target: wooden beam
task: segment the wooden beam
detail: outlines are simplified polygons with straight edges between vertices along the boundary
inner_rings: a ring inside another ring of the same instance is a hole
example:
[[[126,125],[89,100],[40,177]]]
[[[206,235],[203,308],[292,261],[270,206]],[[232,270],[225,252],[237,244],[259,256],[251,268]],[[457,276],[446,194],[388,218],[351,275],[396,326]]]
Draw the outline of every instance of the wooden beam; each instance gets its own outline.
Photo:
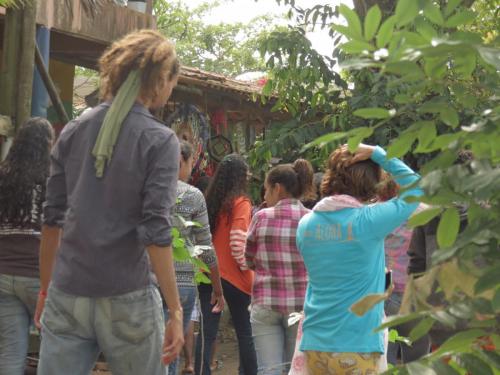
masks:
[[[65,110],[62,102],[58,94],[55,86],[49,74],[48,70],[45,66],[43,59],[37,45],[35,45],[35,60],[38,70],[46,88],[52,103],[57,114],[62,123],[66,124],[70,120]]]
[[[31,117],[31,111],[32,93],[34,70],[34,60],[36,33],[36,5],[32,2],[26,2],[22,11],[22,28],[19,49],[20,51],[18,65],[19,63],[18,71],[17,84],[18,88],[17,95],[16,122],[16,129]]]
[[[0,114],[6,115],[13,118],[12,119],[15,124],[17,88],[16,82],[18,74],[19,48],[22,20],[22,16],[19,10],[10,8],[6,12],[4,27],[2,59],[0,87]]]

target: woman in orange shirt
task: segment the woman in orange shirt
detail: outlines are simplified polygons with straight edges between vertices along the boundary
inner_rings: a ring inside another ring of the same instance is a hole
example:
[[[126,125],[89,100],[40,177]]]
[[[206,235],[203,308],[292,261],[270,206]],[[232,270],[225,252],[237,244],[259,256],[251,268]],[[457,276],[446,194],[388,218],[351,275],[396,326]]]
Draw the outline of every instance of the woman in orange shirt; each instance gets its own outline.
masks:
[[[235,153],[225,157],[220,163],[213,177],[207,193],[207,206],[214,247],[218,258],[224,296],[230,311],[238,340],[240,362],[239,375],[257,375],[257,365],[256,354],[253,340],[248,307],[251,301],[251,293],[254,275],[252,271],[247,267],[244,254],[246,239],[246,235],[251,219],[252,204],[246,194],[248,167],[244,159]]]

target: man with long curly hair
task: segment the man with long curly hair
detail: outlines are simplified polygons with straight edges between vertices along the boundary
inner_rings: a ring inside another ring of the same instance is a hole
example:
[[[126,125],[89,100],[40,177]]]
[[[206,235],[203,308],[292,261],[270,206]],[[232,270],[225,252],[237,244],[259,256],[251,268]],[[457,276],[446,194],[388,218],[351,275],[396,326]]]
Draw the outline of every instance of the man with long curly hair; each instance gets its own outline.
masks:
[[[39,276],[38,257],[42,216],[42,205],[45,195],[45,184],[49,173],[50,151],[54,136],[51,124],[45,119],[37,117],[29,120],[21,126],[5,161],[0,164],[0,375],[23,375],[28,348],[29,328],[34,314],[39,286]]]
[[[40,255],[41,286],[35,319],[39,326],[41,312],[42,339],[38,375],[89,374],[101,350],[113,374],[145,374],[158,375],[167,373],[166,365],[176,358],[183,344],[182,311],[176,286],[171,247],[171,225],[170,212],[175,203],[179,158],[179,145],[175,134],[152,116],[149,110],[164,106],[177,82],[179,66],[173,45],[156,31],[144,30],[127,35],[113,44],[100,60],[101,94],[105,102],[66,125],[52,152],[50,177],[48,181]],[[169,320],[165,326],[160,295],[151,280],[150,263],[169,308]]]

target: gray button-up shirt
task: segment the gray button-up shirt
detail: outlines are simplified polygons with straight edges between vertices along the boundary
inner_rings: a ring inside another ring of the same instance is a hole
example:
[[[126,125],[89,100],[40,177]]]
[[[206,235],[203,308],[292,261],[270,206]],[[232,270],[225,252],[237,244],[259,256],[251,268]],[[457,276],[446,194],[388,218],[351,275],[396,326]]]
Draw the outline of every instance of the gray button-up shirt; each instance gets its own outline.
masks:
[[[145,248],[149,245],[168,246],[171,242],[171,223],[170,212],[175,204],[180,151],[176,136],[170,129],[155,119],[145,107],[135,104],[124,121],[110,161],[106,167],[103,178],[97,178],[92,150],[109,104],[104,103],[67,124],[63,130],[52,152],[50,177],[47,184],[46,201],[44,205],[44,224],[51,226],[63,226],[63,235],[61,245],[57,255],[52,281],[57,288],[69,294],[92,297],[103,297],[123,294],[150,285],[149,264]]]

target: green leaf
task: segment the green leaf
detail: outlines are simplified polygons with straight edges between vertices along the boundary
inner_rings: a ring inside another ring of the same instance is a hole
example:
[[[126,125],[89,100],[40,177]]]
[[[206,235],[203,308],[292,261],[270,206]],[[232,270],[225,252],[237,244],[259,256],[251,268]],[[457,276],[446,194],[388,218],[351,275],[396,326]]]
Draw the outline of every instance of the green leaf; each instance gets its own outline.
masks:
[[[441,101],[430,100],[422,104],[417,110],[420,113],[439,113],[446,104],[445,102]]]
[[[460,220],[460,216],[458,210],[454,207],[449,207],[444,213],[439,223],[437,231],[437,241],[441,249],[452,246],[458,234],[459,230]]]
[[[391,39],[396,22],[397,21],[396,16],[391,16],[385,20],[382,24],[378,32],[376,39],[376,44],[378,48],[381,48],[385,47],[390,40]]]
[[[415,312],[405,315],[394,315],[388,316],[383,324],[375,329],[375,331],[380,331],[386,328],[390,327],[394,327],[414,320],[427,315],[425,312]]]
[[[447,4],[445,8],[444,13],[445,17],[448,17],[456,8],[462,1],[463,0],[448,0]]]
[[[481,46],[478,46],[477,49],[478,52],[483,59],[484,61],[493,66],[498,70],[500,70],[500,53],[498,53],[498,49]]]
[[[386,109],[382,108],[373,107],[371,108],[365,108],[359,109],[353,112],[354,115],[360,117],[367,119],[385,119],[391,117],[391,116],[390,112]]]
[[[447,70],[448,56],[444,55],[445,56],[431,57],[426,57],[424,67],[425,73],[431,78],[436,79],[440,79],[445,75]]]
[[[412,98],[406,94],[398,94],[394,97],[394,101],[399,104],[406,104],[412,101]]]
[[[333,133],[329,133],[322,136],[307,144],[302,148],[301,152],[303,152],[312,147],[319,146],[317,147],[322,147],[332,142],[345,138],[349,135],[347,132],[335,132]]]
[[[486,350],[481,353],[488,359],[488,360],[492,365],[496,367],[496,369],[500,370],[500,354],[496,352]]]
[[[450,338],[445,341],[438,349],[434,354],[437,356],[440,356],[448,353],[452,353],[458,351],[464,351],[468,349],[477,338],[486,334],[485,330],[479,329],[472,329],[468,330],[459,332]]]
[[[429,42],[438,36],[437,32],[432,25],[423,18],[419,17],[416,22],[416,28],[417,32],[421,35]]]
[[[415,362],[408,363],[406,366],[406,369],[409,375],[438,375],[432,368],[420,362],[415,361]]]
[[[332,25],[331,28],[332,30],[336,31],[350,39],[361,40],[363,39],[361,38],[359,38],[349,27],[341,25]]]
[[[458,114],[454,108],[447,106],[441,109],[440,114],[440,119],[446,124],[452,127],[452,128],[456,128],[458,126],[459,122],[459,118]]]
[[[480,294],[485,291],[490,289],[495,288],[500,285],[500,267],[496,266],[491,269],[479,278],[475,285],[475,293]]]
[[[419,142],[418,146],[414,152],[426,152],[428,147],[433,141],[436,138],[437,134],[435,123],[432,121],[422,121],[420,125],[420,129],[418,132],[418,138]]]
[[[407,153],[411,147],[414,142],[416,137],[416,133],[412,132],[405,132],[393,141],[387,150],[387,158],[401,157]]]
[[[459,355],[459,359],[462,366],[467,369],[470,374],[492,375],[494,374],[490,366],[484,361],[478,357],[472,354],[467,353],[463,353]]]
[[[395,62],[386,63],[385,68],[387,72],[394,73],[400,75],[413,74],[416,72],[422,73],[422,72],[419,66],[415,62],[407,61],[399,61]],[[423,78],[423,73],[422,76]]]
[[[460,373],[452,367],[443,361],[439,360],[438,360],[433,363],[433,367],[437,374],[442,375],[460,375]]]
[[[172,243],[173,247],[183,247],[185,246],[185,242],[184,239],[180,238],[175,238]]]
[[[444,25],[444,20],[440,10],[438,6],[433,3],[432,1],[428,1],[424,8],[424,14],[427,19],[428,19],[432,22],[440,26]]]
[[[497,288],[494,297],[492,301],[492,307],[495,313],[500,313],[500,288]]]
[[[412,0],[399,0],[396,7],[395,15],[397,22],[400,27],[404,26],[413,21],[418,14],[419,8],[418,1]]]
[[[441,213],[443,208],[437,207],[433,208],[427,209],[421,212],[410,217],[409,221],[408,222],[409,226],[413,227],[420,226],[426,224]]]
[[[445,23],[445,27],[449,28],[453,28],[464,25],[468,24],[474,21],[476,14],[472,11],[468,9],[467,9],[460,11],[448,18]]]
[[[340,50],[341,48],[345,53],[350,54],[358,54],[364,51],[374,51],[375,49],[371,44],[364,41],[355,40],[351,40],[351,41],[345,43],[340,46]]]
[[[195,273],[195,282],[198,284],[211,284],[211,280],[202,272],[199,272],[199,271]]]
[[[434,324],[435,320],[430,317],[427,317],[423,319],[411,330],[409,337],[410,341],[413,342],[417,341],[420,338],[427,334]]]
[[[206,272],[210,272],[209,268],[208,267],[201,259],[192,257],[194,258],[191,258],[191,261],[197,268]]]
[[[362,33],[362,29],[360,20],[356,12],[344,4],[339,5],[339,13],[347,20],[348,26],[351,31],[352,34],[356,36],[355,40],[356,39],[358,39],[363,40]]]
[[[350,136],[347,143],[350,151],[353,152],[362,141],[366,138],[372,135],[373,131],[373,128],[365,127],[359,127],[361,128],[356,128],[352,130],[349,132]]]
[[[469,78],[472,73],[475,69],[476,65],[476,54],[473,52],[466,52],[462,51],[462,52],[457,54],[454,59],[455,63],[455,71],[460,74],[464,78]]]
[[[364,23],[364,28],[365,40],[370,41],[375,35],[380,24],[382,16],[379,6],[376,4],[370,8],[365,18]]]
[[[362,316],[366,314],[366,312],[373,308],[376,304],[381,302],[387,297],[386,293],[381,293],[379,294],[367,294],[362,298],[351,305],[350,310],[353,313],[358,316]]]

